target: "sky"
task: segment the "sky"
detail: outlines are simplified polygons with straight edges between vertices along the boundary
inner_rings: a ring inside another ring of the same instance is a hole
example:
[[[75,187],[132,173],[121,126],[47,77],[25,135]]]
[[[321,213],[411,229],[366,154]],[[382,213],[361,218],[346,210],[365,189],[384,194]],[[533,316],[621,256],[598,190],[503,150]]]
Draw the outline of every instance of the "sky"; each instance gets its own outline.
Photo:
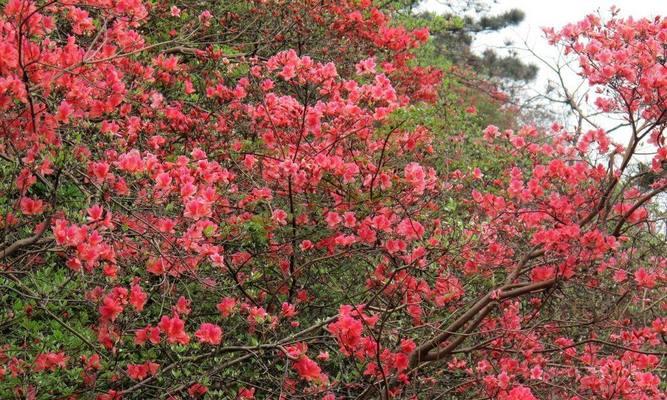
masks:
[[[621,10],[621,16],[650,17],[667,13],[667,0],[548,0],[497,0],[495,5],[490,8],[489,15],[498,14],[516,7],[525,13],[525,19],[519,26],[507,28],[500,32],[494,33],[478,34],[473,46],[473,50],[479,53],[490,47],[496,49],[505,47],[505,42],[510,41],[514,47],[524,48],[528,47],[545,60],[552,61],[557,60],[558,52],[546,43],[541,27],[551,27],[558,28],[568,23],[581,20],[588,14],[599,11],[604,15],[609,15],[610,8],[614,5]],[[546,85],[548,79],[552,78],[548,71],[530,52],[519,49],[518,53],[521,58],[540,67],[538,78],[533,84],[536,89],[542,90]],[[442,12],[447,11],[446,0],[424,0],[420,8],[429,11]]]
[[[539,55],[549,55],[549,47],[543,39],[542,27],[552,27],[557,28],[569,23],[581,20],[588,14],[598,11],[608,15],[610,8],[614,5],[620,9],[622,16],[645,17],[653,17],[667,12],[667,1],[662,0],[539,0],[496,0],[496,4],[490,8],[489,14],[498,14],[517,7],[526,14],[524,21],[519,26],[508,28],[498,33],[480,34],[475,44],[476,49],[482,52],[486,47],[503,46],[506,40],[510,40],[520,47],[525,40],[530,47],[537,51],[543,51],[546,53]],[[424,0],[420,8],[431,11],[440,12],[447,10],[445,4],[447,0]]]
[[[540,69],[537,78],[531,83],[527,97],[544,93],[550,80],[555,81],[558,77],[529,52],[525,50],[527,46],[541,58],[552,63],[558,59],[559,51],[547,44],[542,31],[543,27],[559,28],[568,23],[580,21],[588,14],[598,12],[603,16],[609,16],[609,11],[612,6],[619,8],[621,17],[650,18],[667,13],[667,0],[533,0],[497,0],[489,11],[490,15],[498,14],[516,7],[525,12],[525,19],[519,26],[507,28],[498,33],[478,34],[472,50],[480,54],[487,48],[492,48],[501,53],[507,41],[511,41],[514,48],[519,48],[516,54],[526,62],[537,65]],[[424,0],[420,8],[425,10],[438,12],[448,10],[443,4],[447,0]],[[582,81],[573,70],[565,78],[566,85],[572,92]],[[618,121],[608,119],[603,115],[594,118],[596,123],[603,128],[609,129],[617,125]],[[626,143],[629,132],[622,129],[613,133],[612,140],[622,143]],[[637,158],[644,162],[650,162],[651,155],[647,154]],[[667,208],[667,195],[661,201]],[[569,125],[565,116],[565,126]],[[568,111],[563,115],[572,115]],[[587,90],[585,85],[583,90]]]
[[[549,82],[558,82],[557,76],[530,52],[525,49],[530,48],[533,52],[553,65],[558,60],[559,52],[556,48],[548,44],[542,31],[543,27],[559,28],[566,24],[582,20],[587,14],[600,12],[603,17],[609,16],[611,7],[615,5],[619,9],[621,18],[631,16],[635,18],[647,17],[652,18],[658,15],[667,13],[667,0],[532,0],[496,0],[487,14],[495,15],[516,7],[526,13],[523,22],[515,27],[510,27],[496,33],[477,34],[472,50],[480,54],[487,48],[492,48],[502,54],[507,42],[511,42],[519,57],[527,63],[535,64],[540,68],[537,79],[530,83],[526,94],[527,98],[540,94],[544,94]],[[579,94],[584,94],[588,85],[579,86],[582,79],[576,75],[576,64],[571,71],[564,73],[565,84],[571,92],[577,90]],[[447,12],[446,0],[424,0],[420,7],[423,11]],[[608,130],[619,123],[601,116],[595,122]],[[622,136],[628,133],[620,130],[615,133]],[[569,118],[570,112],[563,112],[564,118]]]

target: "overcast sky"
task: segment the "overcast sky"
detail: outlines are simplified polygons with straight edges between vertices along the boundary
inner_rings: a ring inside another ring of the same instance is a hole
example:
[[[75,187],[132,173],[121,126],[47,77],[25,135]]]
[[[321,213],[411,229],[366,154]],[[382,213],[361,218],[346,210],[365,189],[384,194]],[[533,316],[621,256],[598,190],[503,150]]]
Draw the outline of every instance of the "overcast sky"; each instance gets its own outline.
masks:
[[[502,54],[502,48],[507,46],[504,44],[510,40],[515,48],[530,48],[542,58],[553,64],[558,57],[559,53],[554,47],[548,45],[542,31],[542,27],[551,27],[558,28],[568,23],[580,21],[588,14],[599,11],[603,16],[609,16],[609,10],[614,5],[620,9],[620,16],[624,17],[631,16],[635,18],[647,17],[651,18],[661,14],[667,14],[667,0],[548,0],[498,0],[491,8],[488,14],[493,15],[515,8],[522,10],[525,14],[525,19],[519,26],[507,28],[500,32],[477,35],[472,49],[478,53],[482,53],[486,48],[494,48]],[[529,85],[532,93],[527,93],[527,98],[537,94],[543,94],[549,80],[556,81],[556,75],[546,67],[529,52],[518,50],[518,54],[524,61],[537,65],[540,69],[537,79]],[[446,0],[424,0],[420,8],[428,11],[447,12]],[[571,92],[578,87],[581,80],[573,71],[565,76],[566,84]],[[607,129],[615,126],[617,122],[607,119],[600,120],[596,118],[596,122]],[[587,90],[586,85],[579,91],[579,95]],[[622,135],[622,130],[616,133]]]
[[[555,59],[558,54],[544,39],[541,27],[552,27],[557,28],[569,23],[581,20],[588,14],[600,11],[605,15],[609,15],[609,10],[613,4],[621,9],[621,16],[650,17],[667,13],[667,0],[617,0],[613,1],[603,0],[498,0],[496,5],[492,6],[489,14],[498,14],[513,8],[518,8],[526,14],[524,21],[519,26],[508,28],[498,33],[479,34],[472,48],[479,53],[488,48],[502,48],[507,41],[511,41],[516,47],[526,47],[525,43],[540,56],[551,61]],[[523,59],[541,67],[541,73],[535,84],[541,86],[545,84],[549,74],[531,54],[525,51],[519,53]],[[423,10],[442,12],[447,11],[446,0],[425,0],[421,6]]]

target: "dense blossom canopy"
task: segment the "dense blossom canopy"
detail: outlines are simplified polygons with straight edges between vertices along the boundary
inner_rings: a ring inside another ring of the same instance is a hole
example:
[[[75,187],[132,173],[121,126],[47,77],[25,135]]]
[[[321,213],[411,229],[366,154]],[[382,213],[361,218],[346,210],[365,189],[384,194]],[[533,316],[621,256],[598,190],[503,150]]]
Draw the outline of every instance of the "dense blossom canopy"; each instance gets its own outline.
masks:
[[[442,137],[424,124],[407,124],[395,115],[416,105],[437,105],[444,72],[416,61],[415,50],[429,41],[428,29],[403,27],[370,0],[187,2],[127,0],[7,0],[0,15],[0,227],[4,239],[0,249],[0,398],[310,398],[331,400],[348,398],[665,399],[667,256],[649,204],[667,188],[664,129],[667,125],[667,19],[588,18],[558,31],[546,31],[552,43],[579,57],[580,72],[594,90],[590,105],[625,121],[625,142],[601,129],[574,131],[555,124],[547,131],[529,125],[512,130],[488,126],[480,135],[490,153],[513,160],[500,174],[446,168]],[[630,171],[639,149],[650,155],[653,180],[644,188]]]

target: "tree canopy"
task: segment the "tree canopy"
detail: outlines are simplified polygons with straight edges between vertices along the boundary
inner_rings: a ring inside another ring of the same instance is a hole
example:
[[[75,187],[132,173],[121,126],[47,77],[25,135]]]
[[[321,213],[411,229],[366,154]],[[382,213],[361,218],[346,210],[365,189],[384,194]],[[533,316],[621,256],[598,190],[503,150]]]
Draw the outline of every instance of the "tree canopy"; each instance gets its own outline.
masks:
[[[593,15],[545,35],[578,63],[578,73],[592,91],[587,106],[621,121],[623,136],[590,124],[541,126],[522,124],[489,70],[517,67],[488,55],[488,68],[457,60],[440,50],[451,44],[424,26],[444,19],[410,13],[395,4],[362,0],[249,1],[7,0],[0,14],[0,325],[0,397],[38,399],[393,399],[663,399],[667,348],[665,218],[652,202],[667,190],[665,132],[667,124],[667,19]],[[473,30],[495,29],[523,18],[517,13],[465,23]],[[580,106],[571,102],[573,113],[585,119]]]

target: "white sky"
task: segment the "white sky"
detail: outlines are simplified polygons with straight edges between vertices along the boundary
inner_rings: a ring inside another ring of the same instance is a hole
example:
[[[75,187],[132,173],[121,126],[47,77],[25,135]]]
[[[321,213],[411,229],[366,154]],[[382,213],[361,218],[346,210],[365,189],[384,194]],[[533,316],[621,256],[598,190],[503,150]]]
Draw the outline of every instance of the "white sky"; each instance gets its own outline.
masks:
[[[477,34],[472,50],[481,54],[486,48],[492,48],[502,54],[507,42],[510,41],[520,57],[526,62],[537,65],[540,69],[537,79],[530,83],[528,97],[538,94],[544,94],[548,81],[557,82],[557,76],[529,52],[525,50],[527,46],[543,59],[554,65],[560,52],[545,40],[542,28],[547,27],[559,28],[566,24],[581,21],[586,15],[599,11],[603,17],[608,16],[610,8],[614,5],[619,8],[621,17],[631,16],[635,18],[650,17],[667,14],[667,0],[503,0],[497,0],[488,12],[488,15],[495,15],[514,8],[522,10],[525,14],[524,20],[519,26],[506,28],[500,32],[481,34]],[[424,0],[420,7],[423,11],[447,12],[446,0]],[[582,80],[572,71],[563,75],[567,87],[572,93]],[[594,118],[600,126],[609,129],[618,123],[604,116],[600,119]],[[576,93],[582,95],[587,88],[586,84]],[[622,130],[616,132],[620,140],[623,135]],[[579,69],[574,64],[572,68]]]
[[[488,48],[501,49],[506,47],[505,42],[511,41],[514,47],[523,48],[529,47],[542,58],[552,63],[558,59],[559,51],[547,43],[542,32],[543,27],[559,28],[568,23],[580,21],[588,14],[598,12],[607,17],[612,6],[619,8],[621,17],[648,18],[667,14],[667,0],[507,0],[496,0],[497,4],[490,9],[489,15],[498,14],[516,7],[525,13],[524,21],[518,27],[511,27],[497,33],[479,34],[473,44],[473,50],[479,54]],[[547,68],[528,51],[516,51],[524,61],[537,65],[540,69],[537,79],[530,84],[531,89],[528,97],[539,93],[543,93],[548,81],[557,79],[555,73]],[[443,12],[448,9],[443,5],[447,0],[424,0],[420,8],[427,11]],[[572,71],[565,76],[566,86],[572,91],[582,80]],[[594,119],[600,126],[609,129],[617,124],[617,121],[602,116]],[[613,134],[613,140],[624,143],[629,132],[620,129]],[[650,162],[651,156],[648,154],[637,157],[645,162]],[[667,204],[667,196],[664,197],[663,204]]]
[[[473,45],[473,50],[479,53],[490,47],[495,48],[505,47],[505,42],[511,41],[515,47],[525,48],[526,44],[541,57],[551,61],[557,58],[558,52],[552,47],[548,45],[543,35],[542,28],[547,27],[559,28],[568,23],[576,22],[582,19],[588,14],[600,11],[604,15],[608,15],[610,7],[614,5],[622,10],[620,16],[649,17],[667,13],[667,0],[528,0],[497,0],[496,4],[489,10],[489,15],[499,14],[514,8],[518,8],[526,14],[523,22],[518,27],[511,27],[496,33],[479,34]],[[540,66],[540,75],[534,84],[542,89],[550,77],[548,71],[529,53],[525,51],[519,51],[519,55],[526,61]],[[442,12],[447,11],[446,0],[425,0],[419,7],[429,11]]]

